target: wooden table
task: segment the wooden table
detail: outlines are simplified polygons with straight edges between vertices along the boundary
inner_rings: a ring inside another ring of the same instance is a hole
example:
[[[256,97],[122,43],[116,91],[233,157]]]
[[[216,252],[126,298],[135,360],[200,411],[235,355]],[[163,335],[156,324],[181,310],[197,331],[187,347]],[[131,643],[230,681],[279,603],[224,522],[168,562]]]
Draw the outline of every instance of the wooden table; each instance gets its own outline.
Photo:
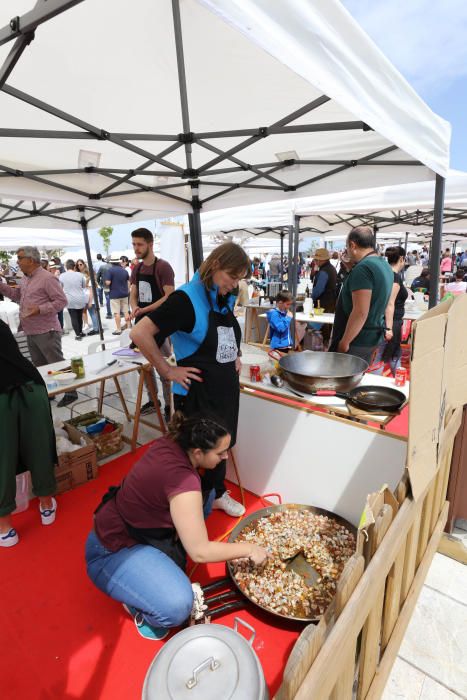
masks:
[[[387,425],[394,417],[394,415],[367,413],[360,411],[354,411],[352,407],[348,407],[345,400],[337,397],[319,397],[304,393],[303,391],[297,392],[303,396],[298,396],[285,382],[283,387],[278,388],[271,384],[252,382],[242,378],[241,385],[244,390],[250,392],[260,392],[282,397],[291,400],[302,402],[307,405],[315,406],[325,410],[330,413],[365,423],[375,423],[383,427]],[[390,378],[372,374],[365,374],[359,386],[375,385],[396,388],[394,378]],[[397,389],[404,393],[408,401],[410,386],[408,381],[404,387],[397,387]]]
[[[259,321],[259,315],[266,315],[258,313],[272,309],[276,307],[268,303],[262,303],[261,305],[250,303],[244,306],[246,310],[245,319],[245,335],[244,342],[246,343],[250,342],[252,328],[254,323],[255,325],[257,333],[258,343],[260,343],[261,335]]]
[[[71,379],[68,384],[59,384],[57,388],[50,385],[54,382],[54,375],[48,375],[49,371],[56,371],[70,366],[70,361],[66,360],[42,366],[38,368],[48,386],[48,394],[50,398],[63,393],[77,390],[83,387],[98,383],[100,384],[100,390],[98,402],[98,412],[102,413],[105,386],[105,382],[110,379],[114,382],[127,421],[133,420],[133,429],[131,439],[123,437],[124,441],[130,443],[132,452],[136,450],[139,422],[145,422],[140,419],[142,395],[145,381],[159,420],[159,426],[155,428],[165,434],[166,429],[164,420],[161,413],[152,371],[152,366],[143,359],[139,361],[131,361],[124,358],[117,358],[112,354],[113,350],[107,350],[102,352],[84,356],[85,376],[80,379]],[[135,371],[139,373],[139,381],[134,416],[129,412],[118,378],[121,376]],[[112,366],[108,367],[107,363],[117,360]]]

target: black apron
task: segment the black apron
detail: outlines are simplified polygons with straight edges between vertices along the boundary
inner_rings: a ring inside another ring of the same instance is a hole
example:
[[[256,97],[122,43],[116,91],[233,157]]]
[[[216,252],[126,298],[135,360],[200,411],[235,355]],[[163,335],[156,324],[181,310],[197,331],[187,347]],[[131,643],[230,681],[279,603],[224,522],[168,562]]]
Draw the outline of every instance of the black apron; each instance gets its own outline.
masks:
[[[231,434],[231,447],[235,444],[236,438],[239,408],[240,387],[239,378],[235,365],[241,340],[241,329],[233,313],[230,309],[224,314],[214,310],[208,293],[207,295],[210,307],[207,333],[203,342],[193,354],[177,362],[178,366],[199,368],[202,372],[203,383],[192,381],[187,395],[183,397],[177,397],[176,408],[180,408],[185,415],[191,415],[195,413],[209,413],[219,417]]]
[[[156,267],[158,260],[156,258],[153,264],[151,274],[143,274],[141,271],[144,263],[139,263],[136,273],[137,304],[139,308],[143,309],[157,301],[164,296],[163,291],[159,289],[159,286],[155,274]],[[137,322],[142,316],[138,316],[136,320]]]

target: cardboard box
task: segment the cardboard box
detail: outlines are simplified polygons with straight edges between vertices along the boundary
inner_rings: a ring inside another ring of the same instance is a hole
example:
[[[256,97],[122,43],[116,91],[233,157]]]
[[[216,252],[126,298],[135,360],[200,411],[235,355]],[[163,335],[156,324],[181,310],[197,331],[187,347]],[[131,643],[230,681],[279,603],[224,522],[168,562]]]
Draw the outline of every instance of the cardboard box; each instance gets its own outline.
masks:
[[[63,454],[59,456],[59,460],[55,472],[57,483],[57,493],[62,493],[71,489],[92,479],[96,478],[98,473],[96,449],[92,440],[72,426],[65,423],[64,426],[68,434],[70,441],[74,444],[79,444],[83,436],[86,443],[86,445],[75,451]]]
[[[459,416],[456,410],[467,404],[467,295],[461,295],[441,303],[423,315],[414,325],[411,371],[408,450],[407,463],[414,499],[419,498],[433,478],[441,462],[440,458],[452,441],[453,435],[458,429]]]

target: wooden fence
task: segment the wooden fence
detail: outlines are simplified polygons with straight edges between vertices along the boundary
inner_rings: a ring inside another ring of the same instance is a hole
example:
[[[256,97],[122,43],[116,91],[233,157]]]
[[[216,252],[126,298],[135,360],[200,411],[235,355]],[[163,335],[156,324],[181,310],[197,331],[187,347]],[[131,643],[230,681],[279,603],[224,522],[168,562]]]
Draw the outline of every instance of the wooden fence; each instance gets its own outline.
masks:
[[[446,497],[454,437],[441,458],[439,470],[417,503],[410,496],[406,477],[401,481],[395,493],[398,505],[384,505],[378,514],[365,548],[355,554],[347,563],[339,582],[335,599],[319,624],[306,627],[295,644],[286,666],[282,684],[275,696],[276,700],[373,700],[381,697],[446,522],[448,511]]]

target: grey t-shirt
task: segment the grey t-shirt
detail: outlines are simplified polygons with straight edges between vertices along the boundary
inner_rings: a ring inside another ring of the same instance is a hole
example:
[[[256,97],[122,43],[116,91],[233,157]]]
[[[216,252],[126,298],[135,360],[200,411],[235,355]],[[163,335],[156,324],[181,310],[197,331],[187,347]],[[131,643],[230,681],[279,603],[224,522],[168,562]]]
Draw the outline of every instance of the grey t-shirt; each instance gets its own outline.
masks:
[[[86,283],[85,278],[81,273],[69,270],[59,275],[59,280],[63,287],[67,300],[67,307],[71,309],[82,309],[88,304],[88,298],[86,290]]]

